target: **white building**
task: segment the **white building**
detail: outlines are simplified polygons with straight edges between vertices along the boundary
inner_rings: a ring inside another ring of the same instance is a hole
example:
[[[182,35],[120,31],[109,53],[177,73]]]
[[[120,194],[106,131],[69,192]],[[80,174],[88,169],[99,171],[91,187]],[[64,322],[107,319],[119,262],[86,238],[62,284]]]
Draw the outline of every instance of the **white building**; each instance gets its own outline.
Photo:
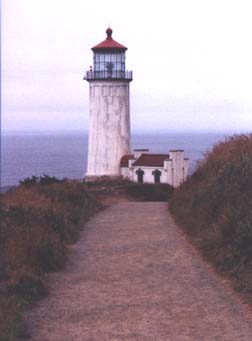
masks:
[[[130,104],[129,100],[130,94],[129,84],[132,80],[132,72],[125,69],[125,53],[127,48],[115,41],[112,37],[112,29],[109,27],[106,31],[107,36],[105,40],[92,48],[93,54],[93,65],[83,78],[89,82],[89,94],[90,116],[87,171],[86,180],[93,180],[101,176],[120,176],[120,160],[123,155],[130,153]]]
[[[178,187],[180,184],[186,180],[188,173],[188,168],[189,160],[186,158],[184,158],[184,150],[172,150],[167,154],[152,154],[146,149],[137,149],[139,150],[134,150],[134,154],[127,154],[122,157],[120,162],[121,174],[124,179],[130,180],[134,182],[145,183],[164,183],[169,184],[174,187]]]
[[[89,82],[89,94],[90,116],[88,150],[88,156],[86,180],[91,181],[103,176],[126,178],[136,182],[161,183],[167,183],[176,187],[186,179],[188,170],[188,161],[181,150],[172,151],[168,154],[151,154],[146,150],[136,150],[132,156],[130,153],[130,87],[129,85],[132,80],[132,71],[126,71],[125,62],[125,55],[127,48],[114,40],[112,37],[112,29],[108,28],[106,31],[107,36],[105,40],[92,48],[93,54],[93,65],[83,78]]]

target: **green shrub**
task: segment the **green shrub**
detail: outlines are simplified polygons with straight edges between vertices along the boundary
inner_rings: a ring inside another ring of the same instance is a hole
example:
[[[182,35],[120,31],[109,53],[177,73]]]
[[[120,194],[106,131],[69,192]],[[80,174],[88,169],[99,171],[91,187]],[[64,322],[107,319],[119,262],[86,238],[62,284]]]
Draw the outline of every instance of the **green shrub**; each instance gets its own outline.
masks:
[[[46,174],[42,174],[44,175],[40,176],[41,177],[33,176],[30,179],[29,177],[19,181],[20,185],[25,186],[31,186],[37,184],[43,185],[47,185],[57,183],[63,183],[68,180],[66,179],[61,179],[63,180],[58,179],[54,176],[50,176]]]
[[[176,190],[170,203],[170,209],[176,219],[192,237],[193,242],[199,247],[205,257],[213,263],[219,273],[230,278],[234,286],[238,290],[252,294],[252,193],[252,135],[239,135],[230,138],[214,146],[213,150],[207,153],[195,172],[186,182]]]
[[[29,177],[19,181],[20,185],[25,186],[30,186],[34,185],[38,183],[38,180],[39,178],[35,176],[32,176],[30,179]]]

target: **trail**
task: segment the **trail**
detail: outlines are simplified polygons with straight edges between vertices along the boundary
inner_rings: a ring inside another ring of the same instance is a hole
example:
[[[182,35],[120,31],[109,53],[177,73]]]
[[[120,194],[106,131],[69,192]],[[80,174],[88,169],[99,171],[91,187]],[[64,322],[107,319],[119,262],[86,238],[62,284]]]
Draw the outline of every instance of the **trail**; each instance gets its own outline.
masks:
[[[30,327],[31,341],[72,341],[97,340],[101,341],[138,340],[157,341],[212,340],[252,340],[252,318],[248,310],[213,272],[187,241],[170,216],[165,203],[121,202],[99,213],[89,221],[82,233],[80,241],[71,248],[69,260],[64,271],[49,276],[50,295],[29,313],[27,319]]]

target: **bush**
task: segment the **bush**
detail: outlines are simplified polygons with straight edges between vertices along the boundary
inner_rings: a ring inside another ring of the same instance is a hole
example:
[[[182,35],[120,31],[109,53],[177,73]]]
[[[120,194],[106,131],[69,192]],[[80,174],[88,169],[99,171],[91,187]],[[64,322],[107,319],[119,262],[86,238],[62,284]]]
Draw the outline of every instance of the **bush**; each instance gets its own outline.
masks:
[[[173,192],[173,187],[167,184],[153,184],[129,183],[125,189],[125,193],[131,197],[138,200],[145,201],[167,201],[170,199]]]
[[[252,189],[252,135],[241,135],[232,137],[214,146],[213,150],[207,153],[195,172],[186,183],[176,190],[170,204],[170,209],[177,220],[191,237],[196,246],[200,249],[205,257],[213,263],[219,273],[230,278],[235,288],[240,291],[252,294]]]
[[[48,291],[43,281],[38,277],[33,276],[35,275],[26,275],[28,274],[21,276],[15,284],[9,285],[7,290],[8,294],[20,296],[21,298],[26,300],[28,301],[32,300],[36,300],[44,297],[47,295]]]
[[[15,341],[18,337],[23,336],[23,325],[21,322],[21,312],[22,308],[21,304],[16,297],[10,296],[5,295],[0,293],[0,340],[7,341]]]
[[[117,196],[121,197],[125,197],[128,199],[142,201],[165,201],[169,200],[171,196],[173,191],[173,187],[167,184],[159,184],[137,183],[131,182],[131,181],[119,178],[115,179],[112,179],[106,176],[104,176],[97,181],[91,182],[87,182],[87,186],[91,193],[95,193],[96,197],[100,195],[103,200],[106,196],[115,198]]]
[[[35,176],[32,176],[30,179],[29,177],[19,181],[20,185],[25,186],[32,186],[36,184],[45,185],[47,185],[55,183],[63,183],[68,180],[66,179],[61,179],[63,180],[58,179],[54,176],[52,176],[52,177],[45,174],[42,174],[44,175],[39,177]]]
[[[58,270],[64,266],[67,254],[67,245],[78,239],[80,229],[90,216],[102,207],[88,192],[85,184],[71,181],[59,180],[45,175],[39,179],[34,176],[29,179],[25,179],[20,187],[1,195],[1,205],[0,212],[1,216],[0,239],[0,340],[14,340],[19,335],[25,333],[20,316],[21,312],[28,303],[45,296],[47,292],[45,281],[45,273]]]
[[[35,176],[32,176],[30,179],[29,177],[19,181],[20,185],[26,186],[30,186],[34,185],[38,183],[38,180],[39,178]]]

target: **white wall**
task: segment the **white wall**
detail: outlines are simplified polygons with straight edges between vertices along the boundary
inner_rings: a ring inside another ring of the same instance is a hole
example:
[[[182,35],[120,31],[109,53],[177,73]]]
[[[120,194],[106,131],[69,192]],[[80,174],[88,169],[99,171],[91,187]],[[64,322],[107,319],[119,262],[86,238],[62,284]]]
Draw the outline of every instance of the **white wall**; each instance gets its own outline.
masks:
[[[154,175],[151,173],[157,169],[161,172],[160,182],[163,183],[167,183],[167,173],[163,168],[157,167],[133,167],[133,171],[132,169],[133,175],[133,180],[134,182],[138,182],[138,177],[136,173],[136,172],[138,169],[142,169],[144,171],[143,182],[146,183],[154,183]]]
[[[169,152],[170,158],[172,161],[172,166],[171,164],[172,170],[171,168],[172,176],[172,186],[176,188],[177,187],[184,181],[184,172],[185,174],[184,165],[184,151],[182,150],[174,150],[176,151],[171,151]]]
[[[129,179],[130,181],[130,172],[129,168],[125,167],[121,167],[121,175],[123,178],[124,179]]]
[[[112,176],[120,175],[120,160],[123,155],[130,153],[130,118],[129,95],[129,82],[125,81],[100,81],[90,81],[90,95],[89,99],[90,103],[89,143],[88,150],[88,154],[87,177],[107,175]]]
[[[188,176],[189,163],[189,159],[184,159],[184,177],[183,181],[187,181],[186,180]]]

